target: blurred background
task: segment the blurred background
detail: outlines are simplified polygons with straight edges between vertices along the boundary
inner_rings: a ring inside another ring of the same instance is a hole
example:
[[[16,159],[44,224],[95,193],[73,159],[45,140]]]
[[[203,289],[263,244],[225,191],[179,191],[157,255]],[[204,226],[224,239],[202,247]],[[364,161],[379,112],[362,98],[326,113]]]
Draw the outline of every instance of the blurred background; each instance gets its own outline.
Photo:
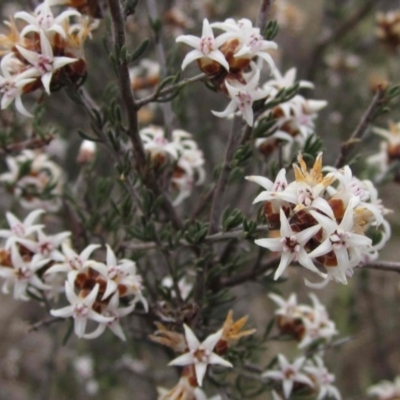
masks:
[[[296,66],[299,79],[308,79],[315,83],[315,91],[306,93],[308,97],[328,101],[328,105],[319,115],[316,132],[324,140],[324,160],[327,165],[335,160],[342,141],[349,137],[372,99],[374,87],[381,82],[400,83],[400,42],[383,43],[377,36],[377,12],[400,11],[400,0],[275,0],[269,18],[277,19],[280,27],[276,40],[280,47],[273,55],[282,72]],[[129,341],[123,343],[109,332],[95,341],[84,341],[71,337],[64,346],[62,339],[68,329],[67,323],[31,329],[35,322],[48,319],[47,313],[35,303],[16,302],[8,296],[0,295],[0,400],[51,399],[112,399],[155,400],[157,386],[171,387],[177,379],[177,372],[165,366],[171,358],[150,342],[137,345],[136,338],[146,338],[151,331],[134,318],[125,329]],[[366,387],[382,379],[393,379],[400,371],[400,317],[398,305],[400,301],[400,281],[397,273],[358,269],[348,286],[332,284],[317,294],[327,307],[342,336],[352,338],[339,348],[327,350],[325,359],[345,400],[366,399]],[[185,33],[200,34],[202,18],[220,22],[228,17],[256,19],[260,2],[256,0],[239,1],[227,0],[164,0],[155,2],[163,23],[161,40],[164,46],[169,76],[178,72],[186,49],[173,43],[177,35]],[[208,180],[221,157],[230,127],[229,123],[212,115],[209,110],[221,110],[226,100],[207,89],[201,82],[184,89],[173,102],[174,126],[193,133],[205,155]],[[77,129],[90,130],[90,125],[81,109],[71,101],[63,90],[47,99],[43,99],[45,111],[43,121],[56,127],[57,137],[47,149],[65,168],[70,183],[75,180],[79,172],[76,156],[81,141]],[[88,74],[85,86],[97,102],[107,101],[107,93],[116,93],[114,76],[108,57],[107,21],[103,20],[86,47]],[[238,315],[250,314],[249,325],[263,329],[272,316],[275,307],[268,298],[265,284],[248,283],[237,289],[234,307]],[[388,216],[393,232],[392,239],[381,253],[381,259],[399,261],[400,215],[399,211],[400,183],[389,182],[379,187],[380,195],[386,207],[395,211]],[[147,37],[153,38],[145,0],[140,0],[135,14],[127,19],[128,49],[137,46]],[[361,147],[360,159],[355,163],[355,170],[360,178],[366,178],[365,158],[378,151],[380,138],[371,134]],[[285,298],[294,291],[302,302],[306,302],[308,290],[303,283],[303,275],[292,269],[289,282],[279,288]],[[288,354],[296,354],[295,344],[270,342],[259,362],[264,365],[281,350]],[[8,1],[0,0],[3,20],[20,10],[32,10],[35,1]],[[140,112],[142,126],[151,123],[163,125],[163,115],[159,107],[147,107]],[[257,211],[249,206],[257,190],[253,185],[245,183],[245,193],[235,205],[250,215]],[[400,122],[400,107],[397,101],[390,113],[376,121],[375,126],[387,128],[389,121]],[[112,165],[100,148],[96,168],[99,174],[107,175]],[[263,169],[263,157],[256,154],[257,161],[248,171],[259,175]],[[4,212],[14,206],[6,193],[1,193],[0,202]],[[136,82],[140,96],[152,91],[151,84]],[[231,197],[234,204],[239,189],[243,191],[243,184],[232,185]],[[144,55],[156,62],[156,50],[153,43]],[[194,62],[183,75],[189,77],[199,73]],[[4,127],[10,116],[10,111],[1,111],[0,119]],[[187,200],[183,206],[183,212],[192,206]],[[202,193],[200,189],[192,195],[195,199]],[[21,129],[32,129],[21,121]]]

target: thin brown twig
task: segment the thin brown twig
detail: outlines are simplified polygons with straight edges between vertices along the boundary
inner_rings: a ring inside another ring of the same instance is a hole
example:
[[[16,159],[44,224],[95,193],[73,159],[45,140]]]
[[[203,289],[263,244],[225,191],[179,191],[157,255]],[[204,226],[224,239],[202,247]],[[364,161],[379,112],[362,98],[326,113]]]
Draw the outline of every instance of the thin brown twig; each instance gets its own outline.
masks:
[[[11,143],[6,145],[0,149],[0,155],[8,154],[17,153],[25,149],[38,149],[46,146],[54,139],[54,135],[51,134],[45,137],[34,137],[23,141]]]
[[[60,318],[49,318],[51,319],[47,319],[39,321],[30,326],[28,332],[36,331],[37,330],[43,326],[48,326],[58,322],[64,321],[66,319]]]
[[[261,32],[265,29],[269,15],[270,7],[272,3],[272,0],[261,0],[261,2],[257,20],[257,25],[259,29],[260,27]]]
[[[281,257],[280,255],[271,258],[257,269],[249,269],[240,274],[235,275],[231,277],[225,278],[221,280],[221,287],[232,287],[243,283],[248,281],[257,279],[260,276],[264,274],[268,270],[273,268],[279,264]]]
[[[237,229],[227,232],[219,232],[205,237],[203,242],[212,243],[228,240],[235,239],[239,239],[244,237],[245,231],[242,229]],[[155,241],[151,242],[130,244],[128,242],[125,246],[125,248],[136,251],[149,250],[157,248],[159,246],[163,247],[162,244]],[[269,230],[269,227],[266,225],[261,225],[256,228],[256,232],[265,232]],[[179,244],[183,246],[193,246],[193,244],[185,240],[180,240]]]
[[[136,101],[136,106],[139,108],[149,103],[156,101],[163,96],[170,94],[182,88],[188,84],[203,80],[206,76],[206,74],[202,73],[193,77],[185,79],[175,84],[166,87],[160,90],[156,89],[152,94]]]
[[[162,191],[157,183],[152,170],[147,167],[146,156],[139,132],[138,117],[137,112],[138,108],[131,88],[127,59],[120,59],[116,61],[117,73],[121,94],[128,120],[129,127],[128,132],[129,137],[132,144],[133,152],[136,163],[136,167],[145,185],[153,192],[156,197],[161,197],[162,200],[161,205],[166,215],[171,221],[176,229],[181,229],[183,224],[171,202],[167,196]],[[125,45],[125,35],[124,22],[120,2],[113,0],[107,0],[112,22],[112,27],[114,46],[117,54],[120,54],[121,50]]]
[[[220,174],[214,192],[209,221],[209,234],[216,233],[219,229],[219,220],[222,212],[223,204],[223,200],[229,178],[229,174],[231,169],[230,166],[235,150],[239,141],[242,123],[242,118],[238,116],[235,116],[232,125],[231,132],[229,137],[224,159]]]
[[[375,95],[372,100],[368,108],[362,117],[358,125],[350,137],[346,142],[342,144],[340,153],[334,165],[338,168],[342,167],[345,165],[347,157],[355,144],[362,140],[369,126],[373,121],[375,116],[375,112],[382,103],[386,92],[386,90],[382,88],[378,88]]]
[[[388,261],[378,261],[368,264],[364,265],[362,268],[372,269],[384,271],[389,271],[393,272],[400,273],[400,262]]]
[[[162,41],[162,26],[161,24],[158,31],[154,30],[155,34],[155,43],[157,58],[161,68],[161,77],[164,78],[167,76],[167,62],[165,53]],[[174,115],[171,102],[165,102],[161,104],[161,108],[164,118],[164,122],[166,130],[166,135],[167,139],[171,139],[174,120]],[[159,20],[159,14],[156,0],[147,0],[148,13],[151,20],[155,21]]]
[[[337,42],[348,33],[354,29],[370,12],[379,2],[379,0],[366,0],[363,4],[338,26],[334,31],[320,39],[315,46],[310,57],[310,65],[307,76],[307,80],[313,80],[316,72],[321,64],[322,56],[328,46]]]

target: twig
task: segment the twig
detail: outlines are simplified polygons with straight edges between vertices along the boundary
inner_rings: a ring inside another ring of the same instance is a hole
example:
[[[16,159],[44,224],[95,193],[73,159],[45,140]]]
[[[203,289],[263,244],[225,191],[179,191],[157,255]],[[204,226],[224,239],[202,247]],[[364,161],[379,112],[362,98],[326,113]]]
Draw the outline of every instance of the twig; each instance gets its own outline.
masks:
[[[308,80],[313,80],[316,72],[321,62],[323,53],[328,46],[338,41],[349,32],[355,28],[369,13],[378,2],[379,4],[379,0],[366,0],[361,7],[352,14],[349,18],[344,21],[332,32],[319,40],[313,50],[310,59],[310,65],[307,77]]]
[[[0,149],[0,155],[15,153],[17,153],[25,149],[37,149],[46,146],[54,139],[54,135],[51,134],[46,137],[36,137],[32,138],[19,142],[15,142],[7,145]]]
[[[265,273],[268,270],[273,268],[279,264],[281,257],[280,255],[271,258],[264,264],[260,268],[256,269],[249,269],[240,274],[230,277],[221,280],[221,287],[232,287],[243,283],[247,281],[254,280]]]
[[[128,133],[132,144],[135,160],[142,175],[145,175],[146,163],[146,157],[142,142],[139,134],[137,108],[131,87],[127,60],[116,59],[118,78],[121,94],[128,119],[129,127]],[[107,0],[112,22],[113,39],[116,52],[120,54],[121,49],[125,46],[125,35],[124,22],[120,2],[113,0]]]
[[[209,230],[209,234],[212,234],[218,231],[219,227],[219,221],[222,211],[224,194],[228,183],[230,170],[230,165],[236,148],[239,141],[242,123],[242,118],[235,115],[233,122],[232,127],[227,146],[224,160],[216,187],[214,192],[209,221],[210,223]]]
[[[180,89],[188,84],[202,80],[206,77],[206,74],[202,73],[193,77],[185,79],[181,81],[176,84],[168,86],[166,88],[159,90],[156,89],[153,94],[143,98],[136,101],[136,106],[139,108],[149,103],[156,101],[161,97],[168,94],[172,93]]]
[[[155,34],[155,43],[157,58],[161,68],[161,77],[164,78],[167,76],[167,62],[165,53],[164,48],[162,42],[162,26],[161,23],[158,31],[154,30]],[[164,117],[164,121],[166,130],[166,138],[171,139],[172,135],[172,131],[174,119],[174,114],[172,108],[171,102],[165,102],[161,104],[161,109]],[[149,16],[152,21],[157,21],[160,19],[156,0],[147,0],[147,4],[148,12]]]
[[[48,326],[58,322],[64,321],[66,319],[60,318],[50,318],[52,319],[48,319],[40,321],[31,325],[28,331],[29,332],[35,331],[42,327],[43,326]]]
[[[355,130],[352,134],[348,141],[342,144],[340,153],[334,165],[338,168],[345,166],[347,156],[348,156],[352,148],[352,146],[362,140],[365,134],[368,127],[375,117],[375,113],[378,108],[381,104],[385,94],[386,90],[382,88],[378,88],[376,93],[371,103],[366,111],[362,117],[358,125]]]
[[[400,273],[400,262],[388,261],[377,261],[363,266],[360,268],[377,269],[375,270],[390,271]]]
[[[261,2],[257,20],[257,25],[261,32],[263,32],[266,26],[269,14],[270,7],[272,3],[272,0],[261,0]]]
[[[242,238],[245,233],[244,229],[236,229],[238,230],[233,230],[229,232],[219,232],[215,234],[206,236],[203,240],[208,243],[212,243],[222,241],[234,239],[238,239]],[[154,241],[150,242],[135,244],[126,244],[125,248],[136,251],[149,250],[154,249],[160,246],[163,247],[162,243],[158,243]],[[262,225],[256,228],[256,232],[265,232],[269,230],[269,227],[266,225]],[[194,245],[185,240],[180,240],[179,244],[183,246],[188,246],[190,247]]]
[[[161,205],[166,215],[171,221],[176,229],[181,229],[183,225],[175,209],[165,193],[162,192],[155,178],[152,170],[147,168],[146,157],[142,142],[140,137],[137,112],[138,108],[132,92],[127,61],[126,59],[118,59],[116,67],[121,94],[128,120],[129,127],[128,132],[132,145],[137,169],[145,185],[153,192],[156,197],[162,197]],[[120,2],[113,0],[107,0],[111,17],[114,46],[117,54],[120,54],[121,50],[125,45],[125,37],[124,22]]]

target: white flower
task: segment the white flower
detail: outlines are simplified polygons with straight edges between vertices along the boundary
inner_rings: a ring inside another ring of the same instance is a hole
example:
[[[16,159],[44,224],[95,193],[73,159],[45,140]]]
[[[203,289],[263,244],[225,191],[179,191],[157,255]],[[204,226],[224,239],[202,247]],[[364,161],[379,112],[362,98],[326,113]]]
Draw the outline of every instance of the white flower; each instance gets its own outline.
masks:
[[[9,53],[2,58],[0,65],[2,75],[0,75],[0,93],[2,94],[1,105],[2,110],[6,109],[14,100],[16,109],[22,114],[27,117],[33,117],[32,114],[27,111],[22,102],[21,96],[22,96],[24,87],[35,80],[36,72],[34,68],[31,68],[23,72],[11,74],[9,70],[10,64],[18,64],[22,65],[19,60],[16,59],[13,53]]]
[[[291,365],[287,360],[282,354],[278,354],[279,371],[267,371],[262,374],[262,377],[282,381],[283,392],[286,399],[289,399],[293,389],[293,387],[296,382],[304,384],[313,387],[314,385],[310,378],[306,375],[300,371],[305,361],[305,357],[298,358]]]
[[[330,340],[337,332],[334,322],[327,319],[322,311],[313,310],[311,316],[303,318],[303,322],[305,330],[304,335],[298,347],[301,349],[306,347],[315,341],[315,340],[322,339]]]
[[[96,244],[92,244],[88,246],[78,255],[67,243],[62,243],[62,253],[59,253],[57,257],[55,257],[56,264],[55,264],[46,271],[46,274],[56,273],[60,272],[64,272],[68,273],[72,271],[80,271],[84,269],[89,258],[93,251],[102,246]]]
[[[62,232],[55,235],[47,236],[41,229],[37,231],[37,240],[26,239],[22,238],[17,239],[18,243],[20,243],[34,254],[38,254],[42,256],[51,260],[55,260],[59,259],[59,252],[58,248],[65,239],[71,235],[71,232]]]
[[[368,396],[372,396],[375,397],[379,400],[395,400],[400,394],[400,376],[395,378],[394,382],[390,381],[383,381],[375,385],[371,386],[368,390]]]
[[[50,310],[51,316],[62,318],[74,317],[74,326],[75,334],[80,338],[84,337],[88,320],[93,320],[100,323],[106,323],[111,322],[115,319],[111,317],[106,317],[98,313],[92,309],[94,303],[95,303],[99,289],[99,285],[97,284],[86,297],[79,297],[74,292],[73,286],[67,281],[65,283],[65,293],[70,305],[58,310]]]
[[[185,57],[182,63],[182,69],[185,69],[188,64],[200,58],[207,58],[215,61],[223,66],[229,72],[229,65],[222,52],[217,49],[233,35],[229,34],[223,34],[215,38],[211,27],[207,19],[203,19],[203,23],[202,36],[199,38],[192,35],[184,35],[177,37],[176,42],[181,42],[195,48],[191,51],[185,56]]]
[[[0,237],[6,239],[5,248],[8,249],[18,240],[24,238],[28,238],[32,233],[36,232],[44,226],[42,225],[33,224],[39,216],[44,213],[44,210],[39,209],[33,211],[21,222],[15,215],[10,212],[6,212],[6,218],[10,228],[10,230],[0,230]]]
[[[148,153],[153,157],[160,155],[164,155],[169,154],[173,159],[177,159],[178,155],[177,150],[175,144],[168,141],[165,137],[165,132],[163,128],[156,126],[152,125],[145,128],[141,129],[139,133],[143,142],[144,150]]]
[[[297,318],[301,317],[298,307],[296,294],[292,293],[287,300],[282,297],[272,293],[267,296],[272,299],[279,307],[275,312],[276,315],[283,316],[290,319]]]
[[[228,117],[234,113],[238,108],[249,126],[253,126],[254,122],[253,103],[268,96],[269,91],[258,88],[260,73],[259,69],[255,67],[255,72],[251,74],[252,76],[245,85],[233,80],[232,84],[227,80],[224,81],[230,97],[231,101],[223,112],[211,111],[215,116],[223,118]]]
[[[287,267],[292,261],[297,261],[306,268],[322,276],[326,277],[326,275],[322,274],[315,266],[312,261],[310,255],[306,253],[304,247],[311,238],[321,229],[320,225],[316,225],[297,233],[293,232],[288,220],[282,208],[280,211],[280,221],[281,225],[279,238],[256,239],[255,242],[259,246],[267,248],[274,252],[282,252],[281,260],[277,270],[276,271],[274,277],[275,280],[279,278]]]
[[[106,317],[112,318],[111,321],[99,324],[96,330],[91,333],[83,335],[83,338],[88,339],[93,339],[99,337],[104,331],[107,327],[117,336],[122,340],[126,342],[126,338],[124,334],[119,321],[121,317],[123,317],[129,314],[134,310],[135,306],[134,304],[124,307],[119,308],[119,297],[118,292],[115,292],[106,307],[101,314]]]
[[[145,310],[148,311],[148,303],[142,294],[143,288],[141,276],[137,274],[136,265],[132,260],[123,259],[118,261],[114,253],[109,245],[107,247],[106,264],[91,261],[87,265],[101,274],[107,281],[106,288],[102,300],[105,300],[117,291],[120,285],[126,289],[125,295],[133,294],[135,296],[132,304],[136,304],[137,302],[141,302]],[[75,272],[74,274],[69,276],[69,280],[70,278],[72,283],[77,273]]]
[[[178,287],[180,291],[182,299],[185,300],[187,299],[189,295],[193,288],[193,284],[187,282],[186,277],[182,277],[178,282]],[[176,298],[176,294],[174,289],[173,288],[173,280],[171,276],[167,276],[162,279],[161,284],[162,286],[166,288],[171,289],[171,295]]]
[[[364,248],[369,248],[372,244],[372,240],[364,235],[357,234],[352,232],[354,225],[353,217],[354,201],[351,201],[348,206],[340,224],[330,218],[315,211],[310,211],[310,213],[319,223],[324,229],[326,238],[320,245],[309,254],[309,257],[316,258],[329,253],[333,251],[337,260],[337,267],[333,267],[327,268],[328,276],[332,279],[337,280],[343,284],[347,284],[346,274],[346,270],[359,264],[361,260],[361,253]]]
[[[54,72],[68,64],[75,62],[78,59],[67,57],[54,57],[52,46],[42,30],[40,34],[41,54],[24,48],[18,45],[15,46],[19,52],[34,68],[37,76],[41,76],[41,80],[44,88],[47,93],[50,94],[50,85]]]
[[[242,19],[237,22],[232,19],[228,19],[222,23],[213,23],[212,26],[218,28],[235,35],[234,38],[240,40],[240,45],[233,56],[236,58],[243,58],[252,59],[258,56],[268,63],[272,71],[276,68],[273,59],[267,50],[276,49],[278,45],[272,41],[265,40],[261,34],[259,28],[253,26],[252,22],[248,19]]]
[[[317,400],[322,400],[326,398],[326,397],[333,398],[337,400],[341,400],[342,398],[339,391],[333,384],[335,380],[335,376],[327,370],[321,357],[315,356],[313,360],[315,364],[307,363],[303,370],[312,376],[311,377],[316,386],[319,390]]]
[[[45,1],[35,9],[34,15],[24,11],[17,12],[14,16],[15,19],[21,19],[28,23],[21,32],[20,35],[24,36],[32,32],[40,33],[42,30],[46,33],[51,32],[57,33],[64,38],[67,36],[63,26],[63,22],[73,16],[82,16],[77,10],[68,9],[55,18],[47,1]]]
[[[0,266],[0,277],[5,279],[2,289],[3,293],[9,293],[12,286],[13,288],[13,294],[15,299],[24,300],[28,300],[27,291],[29,285],[37,289],[42,290],[50,289],[50,287],[44,284],[36,274],[36,272],[50,261],[49,259],[43,259],[40,255],[36,255],[29,261],[24,261],[20,254],[18,249],[14,243],[11,247],[11,257],[12,267],[6,266]]]
[[[216,345],[221,338],[222,334],[222,329],[215,333],[209,336],[201,343],[199,341],[190,328],[186,325],[184,325],[186,342],[188,346],[189,352],[182,355],[172,361],[167,365],[174,366],[194,365],[198,385],[201,386],[209,364],[218,364],[227,367],[233,367],[231,363],[225,360],[213,352]]]

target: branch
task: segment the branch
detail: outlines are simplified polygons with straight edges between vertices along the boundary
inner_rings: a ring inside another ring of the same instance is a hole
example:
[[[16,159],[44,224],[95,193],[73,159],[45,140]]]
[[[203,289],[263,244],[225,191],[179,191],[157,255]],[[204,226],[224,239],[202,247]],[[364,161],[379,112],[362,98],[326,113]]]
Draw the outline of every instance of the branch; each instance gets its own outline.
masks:
[[[362,266],[361,268],[373,269],[378,270],[395,272],[400,273],[400,262],[388,261],[378,261]]]
[[[161,97],[179,90],[188,84],[202,80],[206,78],[206,74],[202,73],[193,77],[185,79],[177,83],[178,84],[171,85],[161,90],[156,89],[153,94],[136,101],[136,106],[139,108],[149,103],[156,101]]]
[[[334,165],[338,168],[342,167],[345,165],[347,157],[351,151],[352,147],[363,139],[365,134],[368,127],[373,121],[377,110],[382,103],[386,90],[382,88],[378,88],[376,93],[371,103],[366,111],[362,117],[358,125],[355,130],[352,134],[348,141],[342,144],[340,153]]]
[[[355,28],[369,13],[373,8],[380,0],[365,0],[362,6],[352,14],[349,18],[344,21],[332,32],[319,40],[316,45],[312,52],[310,59],[310,67],[306,78],[312,81],[321,62],[323,53],[328,46],[338,41],[349,32]]]
[[[218,233],[206,236],[203,240],[204,242],[211,243],[228,240],[235,239],[243,239],[245,232],[242,228],[228,232],[218,232]],[[131,244],[133,245],[126,244],[125,248],[135,251],[149,250],[154,249],[158,247],[163,247],[162,243],[154,242],[145,242],[147,243]],[[268,225],[260,225],[254,232],[265,232],[269,230]],[[184,240],[180,240],[179,244],[183,246],[187,246],[191,247],[194,244]]]
[[[54,135],[51,134],[46,137],[36,137],[25,140],[20,142],[16,142],[6,145],[0,149],[0,155],[12,153],[17,153],[25,149],[38,149],[48,145],[54,138]]]
[[[161,77],[164,78],[167,76],[167,62],[165,53],[163,45],[161,40],[162,36],[162,25],[160,24],[158,30],[154,29],[155,35],[155,43],[157,58],[161,68]],[[171,140],[172,134],[172,129],[174,120],[174,116],[171,103],[170,102],[166,102],[161,104],[161,109],[164,117],[164,121],[166,129],[166,138]],[[160,17],[159,16],[156,0],[147,0],[147,5],[150,21],[159,21]]]
[[[281,255],[271,258],[264,264],[260,268],[256,269],[251,269],[247,270],[240,274],[235,275],[221,280],[221,287],[232,287],[243,283],[247,281],[254,280],[263,274],[270,269],[275,268],[279,263],[281,259]]]
[[[272,3],[272,0],[261,0],[260,8],[259,11],[257,19],[257,27],[260,28],[260,31],[263,32],[266,26],[269,14],[270,7]]]
[[[228,183],[230,171],[230,166],[235,150],[240,139],[241,128],[242,124],[242,118],[235,115],[233,122],[231,132],[229,137],[224,160],[216,187],[213,196],[209,222],[210,223],[209,230],[209,234],[212,234],[218,231],[219,227],[219,220],[222,212],[223,202],[223,197]]]
[[[52,319],[43,320],[33,324],[33,325],[30,326],[28,332],[36,331],[37,330],[43,326],[46,326],[51,325],[58,322],[65,321],[65,319],[63,318],[50,318]]]
[[[118,56],[116,64],[118,78],[121,94],[128,120],[129,127],[128,132],[132,145],[138,171],[145,185],[153,192],[156,197],[161,197],[162,201],[161,205],[165,213],[171,221],[176,229],[181,229],[183,225],[175,209],[169,199],[161,190],[151,170],[146,165],[146,157],[139,131],[137,112],[138,108],[132,92],[127,61],[125,58],[121,60]],[[116,0],[107,0],[112,22],[112,28],[114,44],[116,53],[120,54],[125,45],[125,37],[124,22],[120,2]]]

